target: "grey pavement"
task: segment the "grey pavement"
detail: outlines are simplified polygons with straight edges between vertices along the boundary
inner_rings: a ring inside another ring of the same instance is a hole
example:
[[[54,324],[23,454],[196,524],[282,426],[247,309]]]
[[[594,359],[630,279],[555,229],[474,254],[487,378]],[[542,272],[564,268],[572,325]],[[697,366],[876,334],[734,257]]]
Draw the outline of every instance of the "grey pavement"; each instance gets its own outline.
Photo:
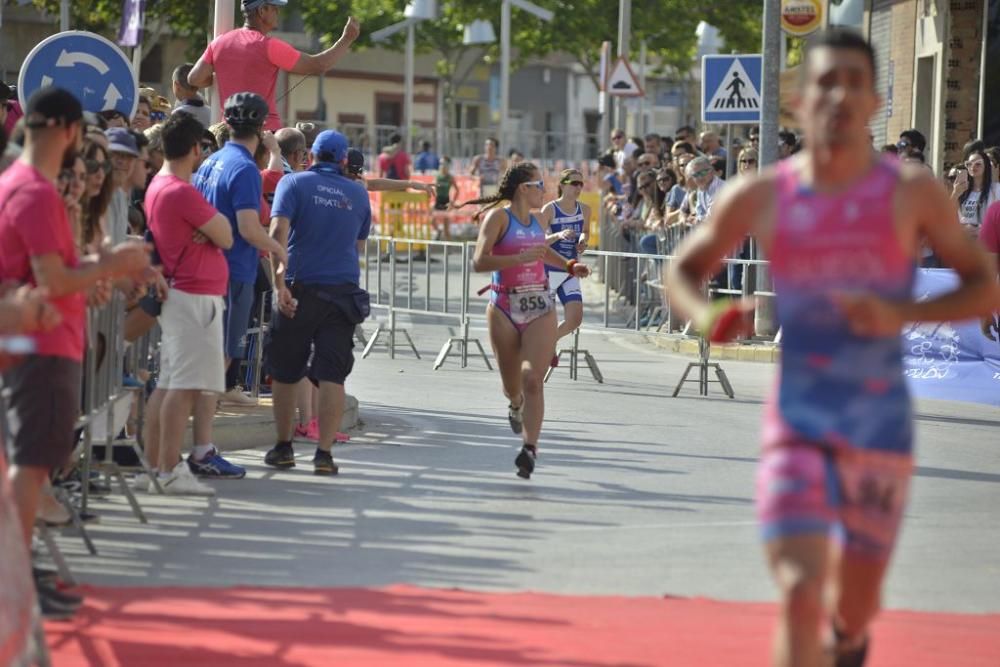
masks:
[[[530,590],[571,594],[678,595],[737,600],[773,600],[774,593],[765,568],[754,518],[753,483],[763,402],[774,381],[775,367],[767,363],[723,362],[738,396],[730,401],[714,386],[710,397],[700,397],[692,384],[675,400],[668,396],[689,358],[670,355],[636,337],[587,335],[583,340],[598,358],[607,382],[598,386],[582,368],[579,382],[570,382],[565,364],[546,387],[547,415],[536,474],[530,482],[515,477],[513,461],[519,443],[508,427],[498,376],[473,357],[465,370],[454,357],[435,373],[431,361],[448,334],[444,326],[420,326],[413,330],[423,361],[401,350],[393,361],[383,349],[357,364],[347,389],[360,398],[364,428],[334,452],[342,473],[333,479],[312,476],[310,447],[298,444],[299,467],[279,473],[262,465],[262,456],[274,437],[265,415],[236,420],[241,448],[229,454],[250,469],[246,480],[214,482],[216,499],[140,497],[152,523],[139,525],[119,495],[94,505],[104,518],[90,530],[101,552],[97,558],[86,555],[79,540],[67,533],[60,539],[80,580],[101,585],[189,585],[376,586],[397,583],[497,591]],[[976,612],[1000,612],[1000,415],[986,406],[921,401],[917,423],[918,465],[900,544],[887,587],[886,605],[893,608]],[[486,332],[474,330],[486,345]]]

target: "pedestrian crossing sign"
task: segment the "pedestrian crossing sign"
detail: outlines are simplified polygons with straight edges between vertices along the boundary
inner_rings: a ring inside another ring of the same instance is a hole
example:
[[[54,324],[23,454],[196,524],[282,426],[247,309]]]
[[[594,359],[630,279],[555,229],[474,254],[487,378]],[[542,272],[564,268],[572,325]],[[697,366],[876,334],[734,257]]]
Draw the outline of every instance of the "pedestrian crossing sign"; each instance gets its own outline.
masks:
[[[749,124],[759,124],[761,119],[762,95],[762,57],[758,54],[745,54],[743,55],[705,55],[702,60],[702,121],[706,123]]]

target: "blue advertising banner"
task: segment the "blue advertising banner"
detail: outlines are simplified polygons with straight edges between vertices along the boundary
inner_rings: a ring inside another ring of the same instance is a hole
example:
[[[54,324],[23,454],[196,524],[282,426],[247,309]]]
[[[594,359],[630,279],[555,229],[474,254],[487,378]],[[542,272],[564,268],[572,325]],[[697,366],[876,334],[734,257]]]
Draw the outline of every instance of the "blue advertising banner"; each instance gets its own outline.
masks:
[[[905,374],[909,380],[911,389],[916,397],[979,403],[1000,406],[1000,342],[990,340],[983,334],[978,319],[960,322],[937,324],[907,324],[903,332]],[[924,300],[954,289],[960,283],[957,276],[952,270],[936,269],[919,270],[914,293],[918,300]]]

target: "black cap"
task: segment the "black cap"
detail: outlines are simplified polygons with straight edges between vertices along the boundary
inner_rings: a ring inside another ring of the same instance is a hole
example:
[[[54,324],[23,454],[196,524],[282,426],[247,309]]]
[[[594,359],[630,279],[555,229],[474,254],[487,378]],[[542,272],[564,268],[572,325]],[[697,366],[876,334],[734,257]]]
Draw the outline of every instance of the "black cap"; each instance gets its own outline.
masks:
[[[364,154],[359,150],[355,148],[350,148],[347,153],[347,166],[348,172],[354,175],[359,176],[363,173],[365,164]]]
[[[35,129],[69,124],[81,120],[83,116],[83,111],[79,100],[71,93],[63,89],[54,87],[45,87],[33,93],[27,102],[27,106],[25,110],[25,121],[26,127]]]
[[[241,92],[231,95],[224,103],[224,115],[226,123],[231,126],[239,126],[250,127],[263,125],[269,114],[270,110],[267,101],[261,96],[252,92]]]

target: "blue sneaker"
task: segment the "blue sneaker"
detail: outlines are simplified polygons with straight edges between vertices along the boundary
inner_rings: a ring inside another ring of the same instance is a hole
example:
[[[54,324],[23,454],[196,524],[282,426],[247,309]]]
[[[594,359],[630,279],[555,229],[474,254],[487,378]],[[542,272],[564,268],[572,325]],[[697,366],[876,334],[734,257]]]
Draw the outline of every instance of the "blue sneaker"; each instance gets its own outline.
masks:
[[[210,453],[200,460],[195,460],[191,454],[186,460],[191,471],[195,476],[220,479],[240,479],[246,476],[246,470],[227,461],[213,448]]]

